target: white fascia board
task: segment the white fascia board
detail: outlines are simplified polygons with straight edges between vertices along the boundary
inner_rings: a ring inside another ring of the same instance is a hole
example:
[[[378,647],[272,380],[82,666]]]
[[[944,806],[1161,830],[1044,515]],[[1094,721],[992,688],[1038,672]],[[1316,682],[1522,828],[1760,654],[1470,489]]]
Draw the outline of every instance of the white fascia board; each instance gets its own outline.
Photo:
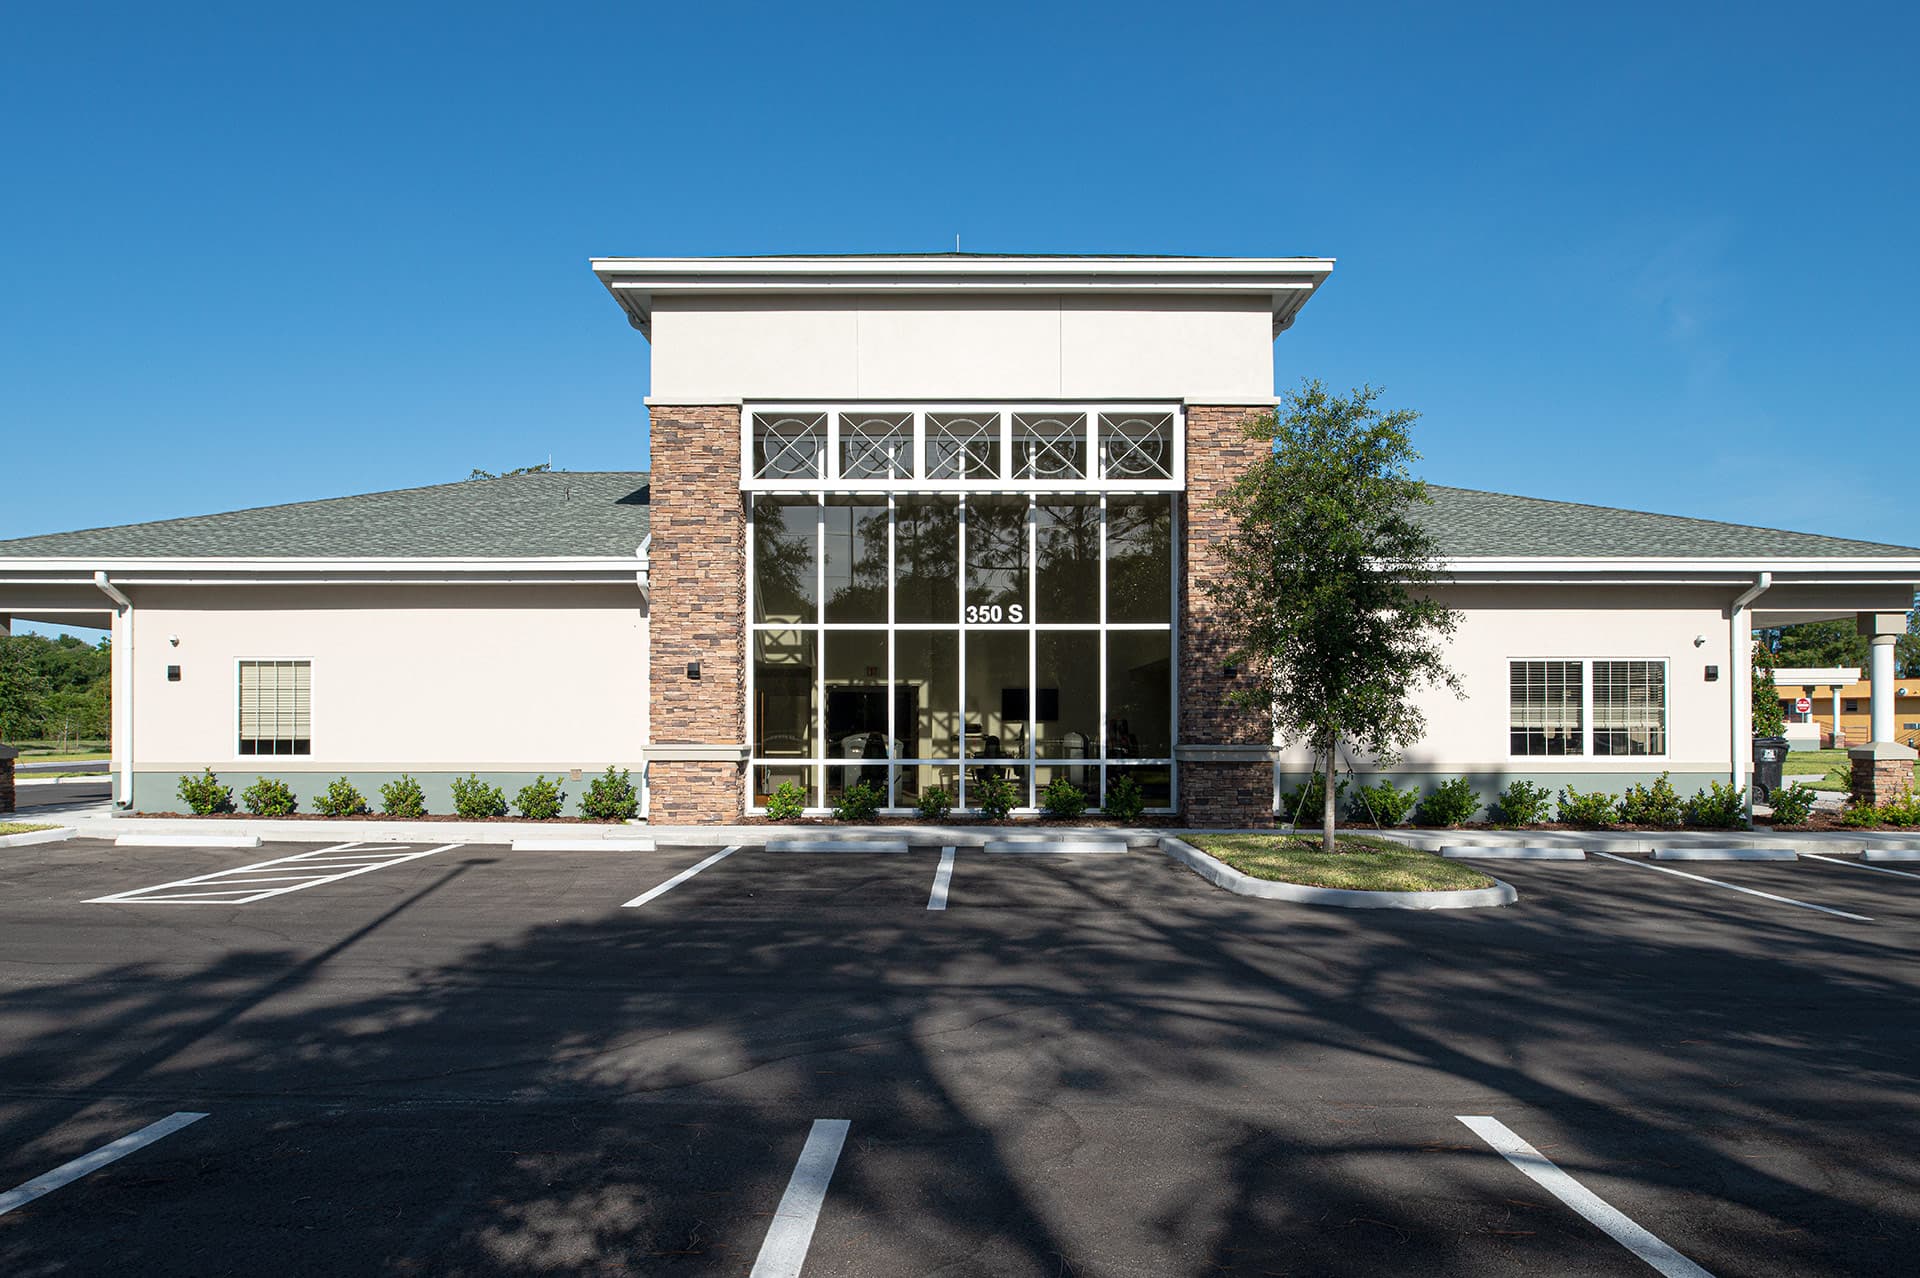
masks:
[[[490,559],[446,558],[167,558],[138,557],[80,558],[0,558],[0,584],[92,584],[94,571],[109,572],[116,584],[232,584],[250,581],[297,581],[348,584],[391,580],[472,581],[525,580],[556,581],[628,580],[641,559],[626,557],[589,557]]]
[[[1694,582],[1746,581],[1762,571],[1775,573],[1776,584],[1885,584],[1920,583],[1920,559],[1836,557],[1779,558],[1493,557],[1457,557],[1441,561],[1443,570],[1459,578],[1490,578],[1590,580],[1605,578],[1640,581],[1655,576]]]

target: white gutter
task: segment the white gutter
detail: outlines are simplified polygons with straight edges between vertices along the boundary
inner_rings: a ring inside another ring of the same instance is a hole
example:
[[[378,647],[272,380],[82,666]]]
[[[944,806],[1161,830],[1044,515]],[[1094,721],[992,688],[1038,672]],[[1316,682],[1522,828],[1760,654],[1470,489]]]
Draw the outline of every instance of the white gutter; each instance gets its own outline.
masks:
[[[1745,620],[1749,605],[1772,586],[1773,573],[1761,570],[1750,586],[1734,599],[1729,608],[1730,628],[1729,681],[1731,767],[1730,780],[1736,791],[1747,787],[1750,761],[1752,729],[1751,686],[1751,627]],[[1749,789],[1746,798],[1746,822],[1751,826],[1753,799]],[[1747,709],[1746,722],[1742,722],[1743,703]]]
[[[636,549],[636,557],[639,562],[636,578],[643,600],[650,604],[650,556],[651,534],[650,532]]]
[[[112,621],[112,642],[110,688],[113,709],[110,746],[120,757],[121,772],[120,803],[131,810],[133,798],[133,650],[132,600],[111,582],[106,571],[95,570],[92,581],[115,605]]]

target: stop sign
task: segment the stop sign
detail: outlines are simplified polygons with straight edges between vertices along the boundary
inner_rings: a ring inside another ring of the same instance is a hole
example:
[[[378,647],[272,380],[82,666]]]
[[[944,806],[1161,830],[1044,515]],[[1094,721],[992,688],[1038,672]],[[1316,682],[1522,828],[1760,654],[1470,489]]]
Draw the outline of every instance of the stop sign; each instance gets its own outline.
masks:
[[[1803,696],[1796,700],[1795,705],[1796,712],[1803,715],[1811,712],[1812,707],[1812,703],[1810,698]]]

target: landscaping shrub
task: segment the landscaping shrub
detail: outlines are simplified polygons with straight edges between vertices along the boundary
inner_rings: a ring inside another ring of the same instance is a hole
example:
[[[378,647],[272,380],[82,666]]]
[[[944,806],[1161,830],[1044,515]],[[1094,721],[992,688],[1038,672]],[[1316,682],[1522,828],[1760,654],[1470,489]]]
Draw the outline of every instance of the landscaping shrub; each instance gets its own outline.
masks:
[[[1498,794],[1492,815],[1497,824],[1508,826],[1530,825],[1547,821],[1552,792],[1546,788],[1521,779],[1515,779]]]
[[[917,805],[917,812],[922,820],[933,822],[943,821],[948,817],[953,803],[952,796],[943,788],[935,786],[923,793]]]
[[[231,813],[235,808],[231,787],[222,785],[210,767],[199,777],[182,777],[178,784],[179,797],[194,815],[207,815]]]
[[[1416,819],[1421,824],[1439,826],[1454,826],[1467,822],[1483,806],[1470,780],[1460,777],[1442,783],[1432,792],[1420,801],[1416,810]]]
[[[1920,797],[1910,791],[1879,806],[1855,802],[1850,804],[1842,814],[1840,819],[1843,825],[1854,828],[1888,825],[1902,827],[1920,825]]]
[[[1814,809],[1817,792],[1814,788],[1804,783],[1798,782],[1776,790],[1771,794],[1771,803],[1775,824],[1798,825],[1806,822]]]
[[[610,764],[605,773],[590,781],[580,800],[581,813],[590,820],[609,821],[626,821],[637,818],[639,802],[638,793],[628,770],[617,770]]]
[[[382,785],[379,791],[384,815],[402,818],[420,818],[427,814],[422,788],[416,780],[406,773],[396,780]]]
[[[1619,820],[1625,824],[1663,828],[1676,828],[1681,825],[1684,815],[1684,805],[1671,784],[1668,774],[1664,772],[1651,785],[1637,784],[1630,787],[1621,798],[1619,806]]]
[[[1883,824],[1879,808],[1870,804],[1852,802],[1844,810],[1839,819],[1842,825],[1852,828],[1864,828]]]
[[[975,782],[971,788],[973,805],[983,820],[992,821],[1005,821],[1020,799],[1014,782],[1005,776],[991,775]]]
[[[1282,794],[1280,814],[1286,822],[1304,822],[1310,825],[1319,825],[1324,808],[1324,774],[1316,772],[1298,788]],[[1347,778],[1341,777],[1336,780],[1335,797],[1337,809],[1343,804],[1349,782]]]
[[[1684,802],[1684,817],[1686,824],[1703,828],[1724,829],[1742,828],[1746,825],[1745,788],[1714,781],[1707,790],[1699,791]]]
[[[331,782],[325,793],[315,800],[315,811],[322,815],[332,817],[344,817],[360,815],[369,811],[364,796],[343,776]]]
[[[1106,815],[1121,822],[1131,822],[1138,819],[1144,810],[1146,800],[1143,791],[1134,777],[1124,775],[1110,780],[1108,784],[1103,809]]]
[[[1088,795],[1081,787],[1065,776],[1055,776],[1040,794],[1041,805],[1049,816],[1069,820],[1082,816],[1090,805]]]
[[[1559,792],[1556,817],[1561,823],[1590,828],[1602,828],[1612,826],[1618,821],[1620,802],[1612,795],[1604,791],[1582,792],[1568,786]]]
[[[1367,821],[1382,827],[1393,827],[1403,822],[1419,801],[1418,787],[1399,788],[1388,778],[1373,785],[1359,788],[1349,806],[1347,814],[1350,821]]]
[[[284,782],[274,778],[260,777],[243,792],[241,798],[248,812],[255,815],[270,817],[278,817],[292,814],[297,809],[297,802],[289,786]]]
[[[533,782],[521,788],[515,799],[515,805],[523,818],[533,820],[546,820],[561,816],[566,795],[557,780],[550,781],[542,775]]]
[[[786,821],[799,819],[805,811],[806,797],[804,790],[795,782],[784,782],[768,797],[766,805],[768,817],[775,820]]]
[[[835,819],[843,821],[867,821],[874,817],[884,801],[883,791],[869,782],[862,780],[845,787],[839,799],[834,802],[833,809]]]
[[[455,778],[451,784],[455,814],[468,819],[484,819],[508,815],[508,807],[502,787],[485,784],[474,773],[465,778]]]

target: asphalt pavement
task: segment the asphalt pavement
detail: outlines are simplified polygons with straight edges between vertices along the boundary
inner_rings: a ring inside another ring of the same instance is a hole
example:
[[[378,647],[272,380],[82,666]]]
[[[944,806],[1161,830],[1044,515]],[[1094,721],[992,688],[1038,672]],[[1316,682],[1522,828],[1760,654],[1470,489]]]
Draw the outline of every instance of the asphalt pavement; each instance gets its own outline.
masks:
[[[1163,856],[997,856],[961,849],[937,910],[940,848],[895,855],[670,849],[651,854],[543,853],[420,845],[125,850],[80,840],[0,852],[0,1195],[157,1122],[183,1124],[0,1215],[0,1271],[9,1274],[773,1274],[798,1251],[806,1275],[1644,1275],[1632,1228],[1702,1273],[1795,1275],[1906,1273],[1920,1244],[1919,880],[1835,863],[1683,865],[1702,882],[1626,862],[1500,864],[1521,902],[1501,909],[1437,913],[1319,909],[1229,896]],[[1545,1164],[1615,1214],[1584,1215],[1553,1192]],[[1539,1156],[1503,1157],[1503,1130]]]

